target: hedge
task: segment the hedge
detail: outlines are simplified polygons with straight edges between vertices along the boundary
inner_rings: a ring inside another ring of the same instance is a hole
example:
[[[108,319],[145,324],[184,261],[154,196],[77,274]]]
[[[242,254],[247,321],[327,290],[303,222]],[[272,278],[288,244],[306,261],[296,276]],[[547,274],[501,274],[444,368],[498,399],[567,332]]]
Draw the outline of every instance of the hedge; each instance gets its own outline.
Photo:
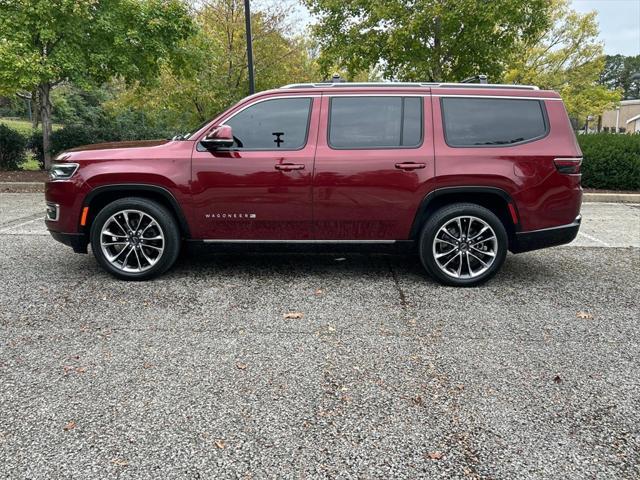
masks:
[[[621,134],[599,133],[595,134],[578,135],[578,140],[583,153],[582,176],[582,185],[586,188],[617,190],[640,190],[640,134]]]
[[[19,169],[26,159],[26,154],[27,138],[17,131],[0,123],[0,169],[5,170],[14,170]]]
[[[51,149],[52,159],[59,153],[72,148],[85,145],[108,142],[151,139],[166,138],[169,136],[166,131],[140,126],[133,128],[129,125],[113,125],[97,126],[69,125],[53,132],[51,136]],[[43,169],[44,160],[42,140],[42,131],[34,131],[29,141],[29,146],[33,151],[40,165]]]

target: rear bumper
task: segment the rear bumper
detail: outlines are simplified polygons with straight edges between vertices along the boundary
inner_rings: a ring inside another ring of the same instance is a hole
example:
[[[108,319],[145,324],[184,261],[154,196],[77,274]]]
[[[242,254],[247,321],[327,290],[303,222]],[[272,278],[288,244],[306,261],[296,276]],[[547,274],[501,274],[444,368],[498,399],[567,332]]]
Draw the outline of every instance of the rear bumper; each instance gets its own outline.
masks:
[[[50,231],[51,236],[57,241],[66,245],[72,247],[73,251],[77,253],[88,253],[87,247],[88,245],[88,240],[87,236],[83,233],[65,233]]]
[[[579,230],[581,222],[581,215],[578,215],[572,224],[538,230],[525,232],[519,232],[515,234],[515,239],[510,246],[510,250],[514,253],[520,253],[533,250],[565,244],[569,243],[575,239]]]

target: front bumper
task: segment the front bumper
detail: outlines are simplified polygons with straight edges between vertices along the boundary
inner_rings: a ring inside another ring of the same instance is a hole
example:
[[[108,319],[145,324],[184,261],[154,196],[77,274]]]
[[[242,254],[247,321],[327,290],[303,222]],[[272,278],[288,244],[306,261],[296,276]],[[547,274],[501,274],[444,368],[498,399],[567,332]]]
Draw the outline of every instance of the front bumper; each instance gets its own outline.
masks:
[[[523,232],[517,232],[510,246],[510,250],[514,253],[519,253],[570,243],[576,238],[581,224],[581,215],[579,215],[571,224],[548,228],[539,230]]]
[[[50,231],[51,236],[57,241],[71,247],[75,253],[88,253],[88,249],[87,249],[89,241],[86,234],[82,233],[63,233],[54,231]]]

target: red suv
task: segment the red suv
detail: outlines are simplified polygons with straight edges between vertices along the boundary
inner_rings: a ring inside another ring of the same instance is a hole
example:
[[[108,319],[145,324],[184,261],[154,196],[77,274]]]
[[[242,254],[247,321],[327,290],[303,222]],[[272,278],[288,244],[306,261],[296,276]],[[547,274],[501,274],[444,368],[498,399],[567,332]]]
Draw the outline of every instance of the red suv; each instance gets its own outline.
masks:
[[[579,232],[581,199],[580,170],[582,155],[559,94],[528,86],[476,84],[385,83],[381,84],[320,83],[291,85],[250,96],[191,133],[165,141],[102,144],[73,149],[58,156],[46,186],[47,226],[54,238],[85,254],[89,243],[98,262],[109,272],[123,279],[146,279],[164,272],[175,262],[183,241],[212,244],[241,243],[397,244],[416,247],[426,271],[442,283],[459,286],[475,285],[492,277],[504,262],[508,249],[515,253],[571,242]]]

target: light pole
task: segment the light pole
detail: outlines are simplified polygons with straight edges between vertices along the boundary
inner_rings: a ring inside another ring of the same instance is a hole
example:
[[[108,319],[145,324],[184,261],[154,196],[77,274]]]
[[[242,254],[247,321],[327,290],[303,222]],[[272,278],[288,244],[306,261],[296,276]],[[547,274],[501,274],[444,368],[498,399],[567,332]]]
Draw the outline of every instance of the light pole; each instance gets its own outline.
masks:
[[[246,33],[247,53],[248,67],[249,93],[250,95],[255,93],[254,72],[253,62],[252,41],[251,27],[250,6],[250,0],[244,0],[244,2]]]

